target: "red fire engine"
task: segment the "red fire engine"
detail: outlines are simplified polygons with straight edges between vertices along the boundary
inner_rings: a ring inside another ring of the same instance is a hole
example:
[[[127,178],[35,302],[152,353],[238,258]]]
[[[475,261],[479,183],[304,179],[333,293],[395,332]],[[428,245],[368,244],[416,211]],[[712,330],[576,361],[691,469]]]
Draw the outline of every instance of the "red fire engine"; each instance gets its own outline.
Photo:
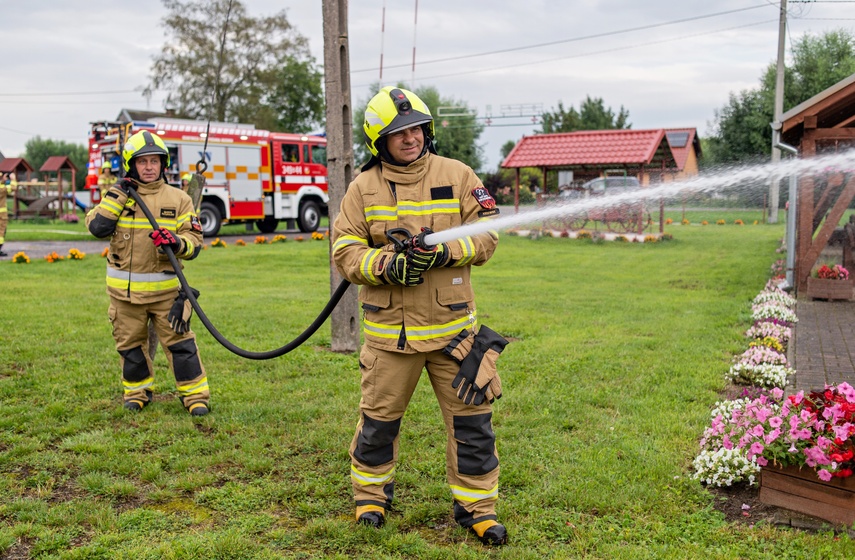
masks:
[[[326,163],[326,141],[325,137],[274,132],[257,129],[252,125],[232,123],[210,123],[207,147],[204,151],[207,123],[203,121],[156,117],[146,121],[90,123],[87,185],[94,205],[100,198],[97,184],[103,161],[111,162],[114,173],[121,168],[121,141],[141,130],[150,130],[162,138],[170,153],[171,165],[166,171],[167,181],[178,187],[182,174],[196,172],[196,163],[204,158],[207,165],[205,187],[202,194],[199,216],[205,236],[215,236],[223,223],[254,223],[262,233],[273,233],[281,220],[287,221],[289,227],[298,226],[303,233],[316,231],[329,202]]]

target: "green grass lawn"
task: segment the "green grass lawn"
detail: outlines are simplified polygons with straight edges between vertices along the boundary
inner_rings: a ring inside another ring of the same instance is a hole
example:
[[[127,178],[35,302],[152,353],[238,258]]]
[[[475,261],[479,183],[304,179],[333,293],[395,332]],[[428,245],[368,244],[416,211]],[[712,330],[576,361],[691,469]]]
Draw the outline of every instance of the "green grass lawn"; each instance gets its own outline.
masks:
[[[439,410],[426,379],[421,382],[403,422],[395,508],[380,531],[354,526],[347,450],[357,419],[359,387],[357,356],[331,353],[328,326],[295,351],[274,361],[249,361],[231,355],[193,320],[212,390],[212,414],[195,421],[180,407],[162,351],[158,351],[156,402],[137,415],[122,410],[119,366],[108,324],[103,259],[91,254],[82,261],[1,263],[0,322],[0,556],[73,559],[484,558],[487,550],[454,523],[444,473],[444,435]],[[473,272],[482,323],[513,339],[498,362],[505,396],[493,408],[501,462],[499,518],[509,529],[512,544],[488,555],[497,558],[852,558],[855,548],[849,537],[729,523],[713,507],[713,496],[687,476],[712,407],[725,386],[724,375],[733,356],[746,348],[751,299],[764,287],[784,226],[670,227],[674,241],[649,244],[503,236],[493,260]],[[312,321],[329,297],[328,241],[206,249],[185,271],[209,317],[229,339],[248,350],[267,350],[287,343]]]

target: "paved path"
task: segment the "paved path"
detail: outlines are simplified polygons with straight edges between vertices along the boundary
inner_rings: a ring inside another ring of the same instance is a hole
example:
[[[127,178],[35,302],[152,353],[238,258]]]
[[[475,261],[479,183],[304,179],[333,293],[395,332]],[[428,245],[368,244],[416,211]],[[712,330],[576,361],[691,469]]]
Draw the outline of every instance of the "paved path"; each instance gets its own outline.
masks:
[[[837,384],[845,381],[855,387],[855,302],[833,301],[814,301],[802,298],[797,301],[796,312],[798,322],[794,330],[794,342],[791,346],[790,358],[796,374],[791,382],[791,389],[806,391],[823,389],[826,384]]]

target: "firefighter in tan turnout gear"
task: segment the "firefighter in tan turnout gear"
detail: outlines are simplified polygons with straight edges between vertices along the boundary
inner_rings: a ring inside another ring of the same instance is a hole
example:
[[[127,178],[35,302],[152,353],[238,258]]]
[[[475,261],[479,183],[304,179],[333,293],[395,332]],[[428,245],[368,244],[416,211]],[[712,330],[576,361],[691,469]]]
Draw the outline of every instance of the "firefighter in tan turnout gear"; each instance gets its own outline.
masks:
[[[143,131],[132,135],[124,146],[122,156],[126,178],[109,187],[103,199],[87,216],[86,223],[90,232],[97,238],[111,237],[107,261],[107,292],[110,297],[109,316],[121,363],[125,409],[139,411],[151,402],[154,377],[151,359],[147,351],[148,321],[152,322],[174,375],[180,400],[191,415],[202,416],[209,412],[209,391],[206,373],[199,356],[194,333],[189,326],[191,307],[163,248],[170,245],[178,259],[191,260],[199,254],[202,243],[201,227],[188,194],[165,183],[164,169],[169,166],[169,154],[161,138],[151,132]],[[160,229],[154,230],[134,200],[129,197],[127,186],[133,187],[156,219]]]
[[[8,219],[7,196],[13,195],[17,186],[16,174],[12,173],[4,173],[0,179],[0,258],[8,254],[2,251],[2,247],[5,242],[5,235],[7,227]]]
[[[359,297],[364,316],[364,343],[359,359],[362,382],[359,423],[350,447],[352,484],[358,522],[380,528],[392,503],[401,421],[422,372],[425,368],[442,411],[447,435],[446,468],[456,522],[470,529],[486,545],[503,545],[508,541],[505,527],[497,522],[495,509],[498,493],[499,463],[492,426],[492,401],[502,395],[494,360],[508,342],[483,325],[476,333],[476,311],[469,267],[485,264],[497,247],[498,235],[492,232],[469,236],[430,248],[397,253],[386,232],[401,227],[415,237],[427,228],[437,232],[499,214],[494,202],[472,170],[462,162],[438,156],[433,146],[434,126],[428,106],[411,91],[386,86],[368,104],[363,125],[366,144],[373,156],[348,188],[333,227],[333,259],[342,277],[361,286]]]

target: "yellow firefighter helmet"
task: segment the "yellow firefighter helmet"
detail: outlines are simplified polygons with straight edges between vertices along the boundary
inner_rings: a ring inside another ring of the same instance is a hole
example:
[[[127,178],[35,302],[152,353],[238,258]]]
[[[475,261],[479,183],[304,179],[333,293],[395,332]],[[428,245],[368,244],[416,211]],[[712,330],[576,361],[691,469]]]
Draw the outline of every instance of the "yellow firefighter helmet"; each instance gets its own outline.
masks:
[[[364,139],[367,147],[374,157],[378,155],[378,148],[376,144],[378,139],[398,131],[418,125],[427,124],[426,135],[431,141],[434,137],[435,133],[433,118],[427,105],[414,93],[408,90],[391,86],[382,88],[369,102],[366,108],[363,125]]]
[[[134,134],[128,139],[123,148],[122,154],[123,168],[126,173],[131,170],[130,163],[133,159],[139,156],[153,154],[160,155],[163,162],[163,170],[170,166],[170,161],[169,153],[164,142],[159,136],[148,131],[142,131]]]

